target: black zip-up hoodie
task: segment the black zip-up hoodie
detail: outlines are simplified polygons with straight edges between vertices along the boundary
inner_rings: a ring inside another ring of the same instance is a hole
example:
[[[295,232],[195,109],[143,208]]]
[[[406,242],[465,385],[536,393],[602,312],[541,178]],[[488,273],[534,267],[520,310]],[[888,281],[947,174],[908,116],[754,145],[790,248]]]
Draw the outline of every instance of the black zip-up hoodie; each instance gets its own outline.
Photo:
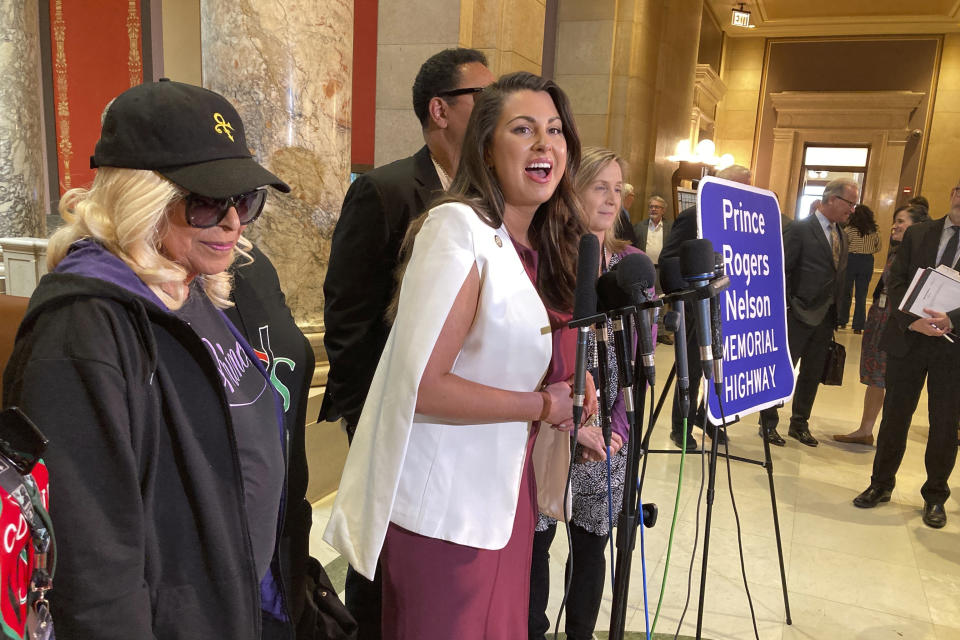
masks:
[[[270,577],[258,584],[243,505],[242,480],[234,432],[219,373],[198,336],[163,305],[123,262],[95,243],[83,243],[50,274],[43,277],[31,300],[3,379],[4,406],[19,405],[51,441],[45,457],[50,474],[50,508],[60,548],[51,607],[59,640],[220,638],[260,640],[261,608],[286,617],[278,583]],[[276,550],[271,567],[279,571]]]

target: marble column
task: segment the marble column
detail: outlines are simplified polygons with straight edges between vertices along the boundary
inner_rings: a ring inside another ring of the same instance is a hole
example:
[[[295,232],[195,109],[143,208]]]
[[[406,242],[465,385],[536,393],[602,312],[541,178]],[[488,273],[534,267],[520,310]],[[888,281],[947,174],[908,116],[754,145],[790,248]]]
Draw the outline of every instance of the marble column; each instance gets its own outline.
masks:
[[[292,186],[289,196],[272,191],[264,215],[245,232],[274,262],[289,305],[298,323],[308,334],[321,330],[323,306],[322,286],[328,263],[330,240],[349,181],[350,153],[353,0],[201,0],[201,25],[203,85],[231,99],[243,119],[248,144],[259,161]]]
[[[669,198],[672,192],[671,179],[677,164],[665,159],[674,153],[677,142],[690,134],[700,22],[703,0],[635,0],[620,2],[588,0],[566,0],[559,5],[555,79],[569,93],[583,144],[610,147],[628,161],[628,179],[639,193],[634,205],[636,219],[642,218],[644,202],[648,195],[661,194]]]
[[[781,212],[792,218],[798,217],[795,208],[798,201],[798,188],[799,166],[795,166],[796,150],[798,142],[798,135],[795,129],[780,127],[775,127],[773,133],[773,144],[772,159],[768,183],[765,187],[777,193],[780,199]]]
[[[5,79],[0,85],[0,237],[44,237],[45,231],[43,152],[43,135],[40,116],[42,112],[38,15],[38,7],[35,0],[13,0],[8,2],[0,2],[0,76]]]
[[[655,155],[650,163],[647,175],[647,189],[649,193],[672,194],[672,176],[678,165],[666,158],[675,152],[676,144],[690,135],[690,111],[693,106],[699,36],[703,6],[703,0],[674,0],[666,5],[659,45],[658,69],[655,100],[656,138]]]

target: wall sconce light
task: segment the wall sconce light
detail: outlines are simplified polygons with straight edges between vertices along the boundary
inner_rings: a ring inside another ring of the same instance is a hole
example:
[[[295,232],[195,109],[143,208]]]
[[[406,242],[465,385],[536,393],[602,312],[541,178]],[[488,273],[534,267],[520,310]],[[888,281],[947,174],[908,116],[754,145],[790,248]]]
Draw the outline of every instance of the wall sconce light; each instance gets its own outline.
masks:
[[[696,147],[696,156],[704,158],[711,158],[715,156],[716,150],[716,145],[712,140],[708,139],[700,140]]]
[[[683,139],[678,142],[675,149],[675,154],[667,159],[676,161],[685,159],[691,156],[691,141],[688,139]]]
[[[721,170],[735,164],[735,159],[733,155],[729,153],[726,153],[720,156],[718,163],[716,165],[716,170]]]
[[[688,138],[678,142],[676,146],[675,154],[667,157],[667,159],[674,162],[686,162],[699,163],[713,166],[718,169],[722,169],[735,163],[734,155],[726,153],[719,157],[716,154],[716,145],[711,139],[705,139],[698,142],[694,150],[691,149],[691,142]]]

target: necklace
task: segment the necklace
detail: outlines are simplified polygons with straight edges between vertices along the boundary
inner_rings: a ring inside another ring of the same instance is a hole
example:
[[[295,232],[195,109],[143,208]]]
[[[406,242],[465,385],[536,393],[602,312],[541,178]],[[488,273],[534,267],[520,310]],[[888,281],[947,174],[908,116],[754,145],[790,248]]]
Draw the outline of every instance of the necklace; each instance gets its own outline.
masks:
[[[432,154],[431,155],[431,159],[440,179],[442,185],[445,191],[452,183],[452,179]]]

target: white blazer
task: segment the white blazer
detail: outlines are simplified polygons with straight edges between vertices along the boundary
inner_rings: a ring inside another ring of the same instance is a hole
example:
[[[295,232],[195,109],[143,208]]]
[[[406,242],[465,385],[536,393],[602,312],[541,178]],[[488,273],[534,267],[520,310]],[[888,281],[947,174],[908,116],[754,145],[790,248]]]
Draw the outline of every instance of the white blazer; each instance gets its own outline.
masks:
[[[505,227],[491,229],[467,204],[447,203],[432,209],[416,238],[401,288],[399,310],[378,366],[348,456],[324,539],[341,552],[356,570],[372,580],[390,521],[414,533],[483,549],[503,549],[512,532],[530,423],[523,421],[459,425],[414,412],[421,376],[457,294],[475,264],[481,278],[477,314],[451,371],[468,380],[503,389],[529,392],[539,389],[551,358],[552,344],[547,313],[520,260]],[[547,465],[554,480],[537,492],[551,495],[549,512],[557,514],[564,489],[562,475],[569,460],[569,436],[544,426],[538,439],[540,466]]]

